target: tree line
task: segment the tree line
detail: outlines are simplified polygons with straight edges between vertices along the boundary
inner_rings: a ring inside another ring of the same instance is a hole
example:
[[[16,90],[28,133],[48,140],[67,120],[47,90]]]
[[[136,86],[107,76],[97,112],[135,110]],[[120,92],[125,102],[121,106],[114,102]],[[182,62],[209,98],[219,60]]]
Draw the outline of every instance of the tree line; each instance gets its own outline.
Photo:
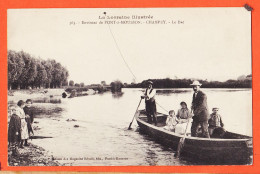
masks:
[[[55,88],[69,85],[68,84],[68,80],[69,73],[67,69],[58,62],[53,59],[43,60],[40,58],[36,58],[29,54],[23,51],[17,52],[9,49],[8,54],[8,89],[17,89],[40,88]]]
[[[190,88],[190,84],[194,81],[191,79],[173,79],[167,78],[165,79],[151,79],[145,80],[140,83],[134,84],[134,83],[126,85],[124,86],[127,88],[146,88],[149,80],[153,82],[153,87],[156,88]],[[199,80],[202,85],[203,88],[251,88],[252,86],[252,79],[251,75],[248,75],[247,78],[246,78],[242,80],[228,80],[224,82],[215,81]]]

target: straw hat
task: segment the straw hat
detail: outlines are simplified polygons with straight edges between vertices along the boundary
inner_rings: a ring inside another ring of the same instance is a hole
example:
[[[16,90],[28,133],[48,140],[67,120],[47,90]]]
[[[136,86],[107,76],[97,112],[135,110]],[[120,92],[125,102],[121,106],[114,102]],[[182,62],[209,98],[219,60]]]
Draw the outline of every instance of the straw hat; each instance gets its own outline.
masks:
[[[152,81],[148,81],[148,85],[149,84],[153,85],[153,82]]]
[[[201,86],[202,85],[199,81],[195,80],[195,82],[194,80],[192,84],[189,85],[194,86]]]

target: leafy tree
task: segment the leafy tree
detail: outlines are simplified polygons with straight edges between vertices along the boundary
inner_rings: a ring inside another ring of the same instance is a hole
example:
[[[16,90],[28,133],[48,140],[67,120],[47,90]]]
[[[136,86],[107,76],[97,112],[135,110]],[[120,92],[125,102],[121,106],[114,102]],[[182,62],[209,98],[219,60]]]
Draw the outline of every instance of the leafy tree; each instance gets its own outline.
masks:
[[[53,67],[51,61],[49,60],[45,61],[42,61],[42,63],[45,68],[47,74],[46,85],[47,88],[51,88],[50,87],[52,80],[53,77],[52,76]]]
[[[25,64],[21,75],[18,80],[18,88],[20,88],[20,84],[23,89],[27,89],[29,86],[34,87],[34,83],[33,85],[34,80],[37,75],[37,71],[36,60],[29,54],[22,51],[20,52],[18,52],[19,58],[20,56],[23,60]]]
[[[69,81],[69,86],[74,86],[74,81],[72,80]]]
[[[80,87],[84,87],[86,85],[83,83],[84,82],[80,83]]]
[[[37,60],[37,75],[34,80],[34,85],[40,88],[45,85],[48,81],[47,82],[48,77],[47,73],[45,69],[45,67],[42,63],[41,61]]]
[[[9,52],[8,50],[8,88],[11,89],[12,89],[15,84],[18,85],[18,80],[22,74],[25,64],[23,60],[15,51],[10,50]]]
[[[115,81],[110,84],[111,86],[111,90],[113,93],[117,92],[121,92],[121,90],[123,86],[122,82],[118,80]]]
[[[59,63],[54,60],[46,60],[37,59],[33,57],[29,54],[22,51],[18,52],[10,50],[8,52],[8,89],[26,89],[29,87],[35,88],[33,87],[60,87],[63,85],[68,85],[68,78],[69,74],[68,70]]]
[[[105,86],[106,84],[106,82],[105,81],[101,81],[101,85]]]

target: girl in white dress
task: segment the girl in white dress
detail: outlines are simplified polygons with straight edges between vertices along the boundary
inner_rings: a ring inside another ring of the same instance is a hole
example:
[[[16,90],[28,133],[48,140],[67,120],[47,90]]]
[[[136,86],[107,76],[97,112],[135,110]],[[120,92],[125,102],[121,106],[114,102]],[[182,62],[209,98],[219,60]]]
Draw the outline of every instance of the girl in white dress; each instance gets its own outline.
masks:
[[[17,115],[20,117],[21,121],[21,140],[20,147],[23,148],[23,142],[29,138],[29,136],[27,124],[26,119],[25,121],[26,116],[23,109],[25,106],[25,102],[21,100],[20,101],[19,100],[17,104],[18,106],[17,111]]]
[[[170,131],[173,131],[174,133],[175,129],[175,128],[179,121],[178,120],[175,114],[174,110],[170,110],[169,112],[169,116],[167,118],[166,122],[166,126],[163,128]]]

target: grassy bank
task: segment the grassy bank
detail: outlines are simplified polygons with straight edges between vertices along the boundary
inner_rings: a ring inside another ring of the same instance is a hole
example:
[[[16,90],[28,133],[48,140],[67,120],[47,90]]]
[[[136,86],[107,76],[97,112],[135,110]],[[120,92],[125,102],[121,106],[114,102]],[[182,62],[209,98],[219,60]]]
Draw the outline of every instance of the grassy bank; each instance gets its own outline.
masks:
[[[29,143],[29,146],[22,148],[20,148],[18,149],[19,155],[15,156],[12,156],[12,154],[9,148],[8,149],[8,165],[11,166],[60,166],[60,164],[56,161],[55,161],[53,156],[49,154],[46,150],[38,146]]]

